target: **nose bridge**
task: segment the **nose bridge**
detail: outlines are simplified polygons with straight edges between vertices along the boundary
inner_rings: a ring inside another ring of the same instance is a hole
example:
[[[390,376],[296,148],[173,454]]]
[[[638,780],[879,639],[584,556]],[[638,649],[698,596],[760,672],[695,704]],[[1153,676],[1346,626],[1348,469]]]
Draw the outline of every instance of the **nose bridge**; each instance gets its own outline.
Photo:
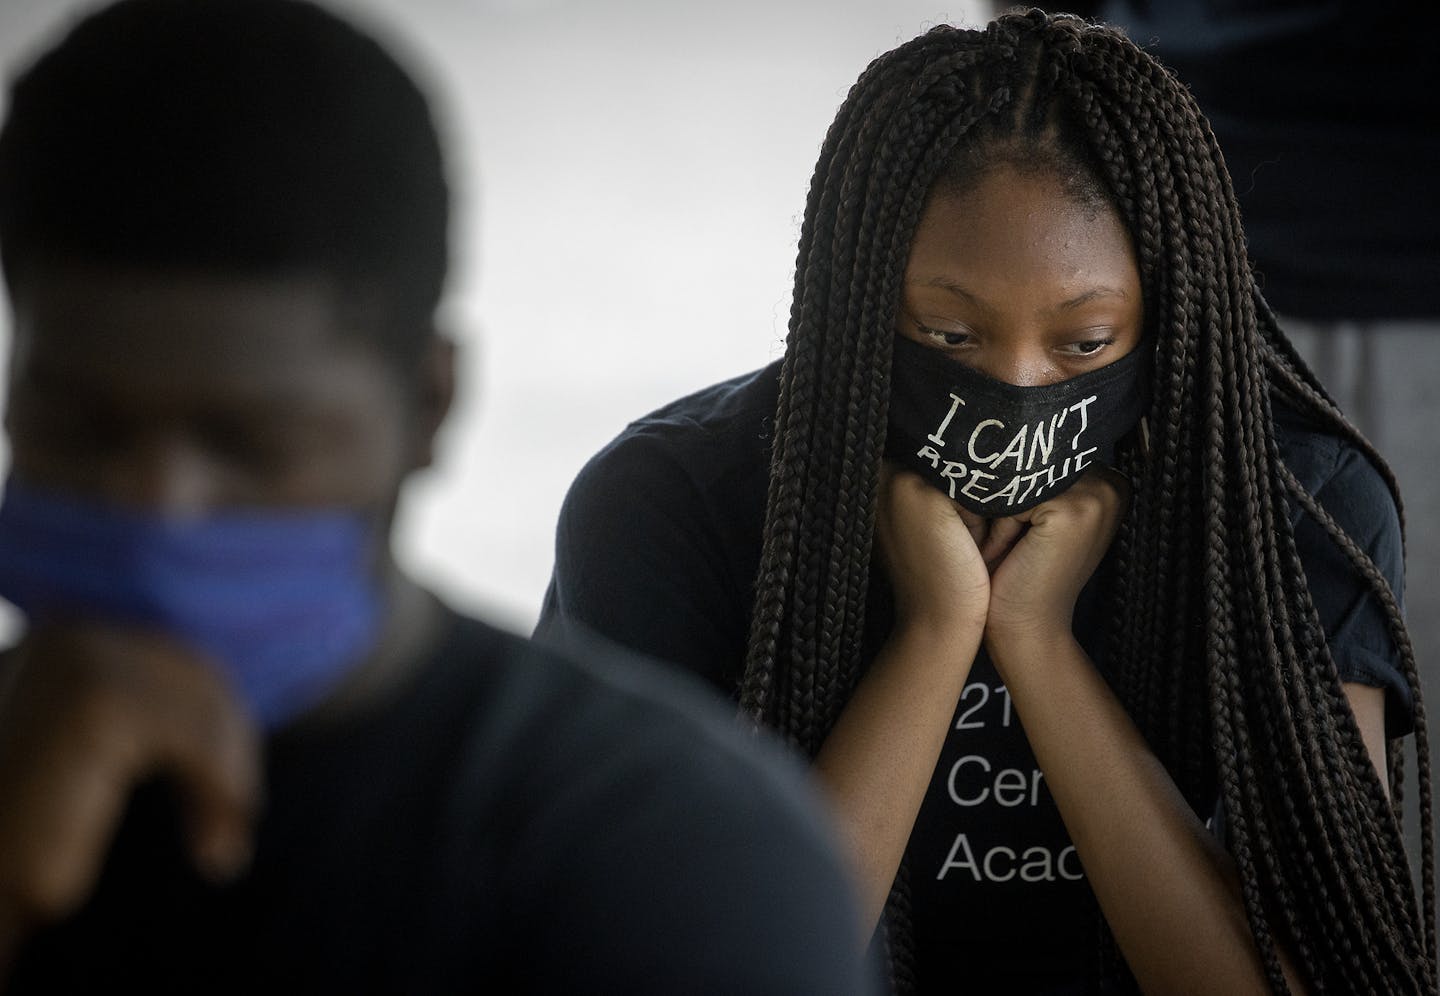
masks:
[[[975,364],[986,376],[1013,386],[1026,387],[1050,384],[1060,379],[1060,374],[1042,344],[1028,336],[988,344]]]
[[[125,446],[117,448],[105,462],[103,486],[110,500],[148,511],[180,517],[192,517],[214,506],[217,491],[214,465],[192,437],[173,427],[164,427],[138,433]]]

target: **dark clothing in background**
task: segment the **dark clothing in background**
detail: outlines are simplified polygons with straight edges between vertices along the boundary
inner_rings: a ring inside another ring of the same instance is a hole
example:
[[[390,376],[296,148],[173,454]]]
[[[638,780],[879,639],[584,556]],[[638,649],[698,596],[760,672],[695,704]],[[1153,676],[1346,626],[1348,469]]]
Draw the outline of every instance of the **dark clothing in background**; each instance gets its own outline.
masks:
[[[1393,319],[1440,316],[1440,34],[1429,21],[1434,12],[1410,0],[1105,0],[1073,6],[1117,26],[1169,68],[1189,87],[1216,134],[1239,199],[1250,253],[1263,294],[1278,313],[1301,318]]]
[[[1425,697],[1440,701],[1440,386],[1440,55],[1432,5],[1404,0],[1083,0],[1070,8],[1123,28],[1134,41],[1176,72],[1209,119],[1233,179],[1258,284],[1300,353],[1348,417],[1376,448],[1398,477],[1406,524],[1407,622]],[[1422,836],[1414,805],[1407,807],[1406,838],[1418,882]]]
[[[761,547],[770,451],[769,428],[777,402],[779,363],[685,397],[631,424],[583,468],[564,503],[558,526],[555,569],[536,634],[543,640],[589,630],[701,676],[727,697],[738,693]],[[1095,970],[1096,937],[1093,897],[1005,688],[982,649],[967,681],[909,846],[920,992],[954,992],[960,981],[975,992],[1036,992],[1083,983]],[[1413,722],[1410,697],[1380,607],[1338,548],[1297,506],[1293,520],[1302,563],[1342,679],[1385,688],[1390,733],[1406,733]],[[1279,429],[1285,462],[1398,588],[1402,581],[1398,520],[1384,483],[1372,465],[1341,440],[1286,422]],[[1084,590],[1075,613],[1077,638],[1103,669],[1097,601],[1102,580]],[[872,656],[883,642],[893,618],[883,583],[872,585],[866,644]]]
[[[136,796],[94,900],[73,920],[41,934],[23,954],[9,994],[143,991],[147,993],[556,993],[861,994],[875,992],[855,953],[856,907],[803,772],[773,747],[737,740],[730,715],[672,673],[606,660],[586,665],[453,614],[443,644],[395,702],[362,718],[275,737],[267,747],[267,798],[252,873],[235,887],[215,888],[198,879],[183,856],[171,798],[156,784]]]

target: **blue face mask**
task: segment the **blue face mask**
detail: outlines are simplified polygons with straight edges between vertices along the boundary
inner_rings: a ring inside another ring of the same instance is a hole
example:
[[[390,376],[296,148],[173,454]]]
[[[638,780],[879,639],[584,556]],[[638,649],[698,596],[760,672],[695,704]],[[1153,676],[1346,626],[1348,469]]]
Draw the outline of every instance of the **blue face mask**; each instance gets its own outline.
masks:
[[[373,570],[376,536],[363,515],[342,512],[280,511],[227,512],[194,519],[174,519],[33,488],[11,478],[0,507],[0,594],[36,622],[80,618],[157,628],[189,644],[218,663],[259,723],[271,730],[318,702],[375,647],[381,620],[381,601]]]

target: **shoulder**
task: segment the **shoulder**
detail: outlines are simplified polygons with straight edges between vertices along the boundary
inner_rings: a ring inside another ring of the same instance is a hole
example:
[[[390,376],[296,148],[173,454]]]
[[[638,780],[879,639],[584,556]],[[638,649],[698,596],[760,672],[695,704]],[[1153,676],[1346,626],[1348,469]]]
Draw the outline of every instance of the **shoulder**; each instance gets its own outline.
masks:
[[[557,523],[554,568],[536,633],[547,638],[565,628],[585,627],[625,646],[706,676],[719,690],[732,691],[742,661],[762,537],[771,448],[770,429],[778,393],[778,363],[687,396],[633,422],[584,466],[565,496]]]
[[[859,959],[836,955],[855,942],[858,919],[824,804],[800,762],[767,735],[741,732],[728,708],[698,680],[597,642],[546,646],[512,635],[491,644],[494,692],[483,723],[462,748],[477,781],[495,784],[490,768],[507,767],[503,787],[480,822],[504,816],[503,875],[497,884],[507,927],[529,953],[543,991],[861,992]]]
[[[1413,694],[1401,671],[1401,658],[1379,590],[1387,587],[1398,603],[1403,604],[1405,576],[1400,508],[1383,473],[1368,455],[1348,441],[1282,409],[1277,411],[1276,436],[1282,459],[1301,484],[1365,556],[1367,564],[1356,566],[1327,529],[1292,500],[1291,519],[1298,553],[1312,599],[1341,679],[1379,687],[1386,690],[1388,731],[1394,737],[1412,727]]]
[[[1276,436],[1281,458],[1303,487],[1369,557],[1395,587],[1403,581],[1402,537],[1399,505],[1388,481],[1372,458],[1341,436],[1311,425],[1281,409],[1276,418]],[[1296,502],[1292,510],[1292,520],[1298,523],[1309,519]],[[1327,546],[1335,541],[1326,537]]]
[[[681,481],[700,489],[741,466],[768,458],[770,429],[778,396],[779,361],[763,368],[723,381],[681,398],[634,421],[589,460],[571,487],[567,503],[609,495],[618,481],[630,493],[637,480],[662,485]]]
[[[1392,513],[1396,511],[1394,496],[1379,468],[1366,454],[1346,439],[1308,421],[1285,407],[1277,406],[1275,416],[1276,438],[1282,459],[1309,492],[1319,498],[1329,512],[1331,504],[1340,512],[1360,500],[1372,511],[1379,510]]]
[[[608,541],[620,542],[630,552],[681,546],[715,546],[710,559],[724,560],[733,551],[734,541],[753,531],[758,543],[768,476],[771,426],[778,392],[778,363],[688,395],[631,423],[586,463],[568,490],[561,509],[556,540],[557,572],[585,569],[619,552]],[[704,569],[692,560],[684,565],[686,570]]]

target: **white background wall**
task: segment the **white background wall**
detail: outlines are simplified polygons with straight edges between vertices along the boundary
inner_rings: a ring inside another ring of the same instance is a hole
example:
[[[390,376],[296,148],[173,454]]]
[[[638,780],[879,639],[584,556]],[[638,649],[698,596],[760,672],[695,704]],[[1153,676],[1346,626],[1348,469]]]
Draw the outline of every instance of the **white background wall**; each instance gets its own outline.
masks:
[[[332,0],[332,6],[378,29],[435,92],[448,138],[457,197],[456,255],[447,320],[463,348],[463,397],[444,439],[441,465],[414,482],[397,539],[401,557],[458,605],[527,631],[537,614],[551,564],[554,521],[565,490],[584,461],[630,419],[690,390],[764,364],[782,353],[799,221],[811,170],[827,126],[849,86],[871,58],[939,22],[974,23],[980,0],[738,0],[724,4],[668,0]],[[36,44],[88,4],[67,0],[0,0],[0,70],[10,77]],[[0,320],[0,339],[8,334],[8,309]]]

